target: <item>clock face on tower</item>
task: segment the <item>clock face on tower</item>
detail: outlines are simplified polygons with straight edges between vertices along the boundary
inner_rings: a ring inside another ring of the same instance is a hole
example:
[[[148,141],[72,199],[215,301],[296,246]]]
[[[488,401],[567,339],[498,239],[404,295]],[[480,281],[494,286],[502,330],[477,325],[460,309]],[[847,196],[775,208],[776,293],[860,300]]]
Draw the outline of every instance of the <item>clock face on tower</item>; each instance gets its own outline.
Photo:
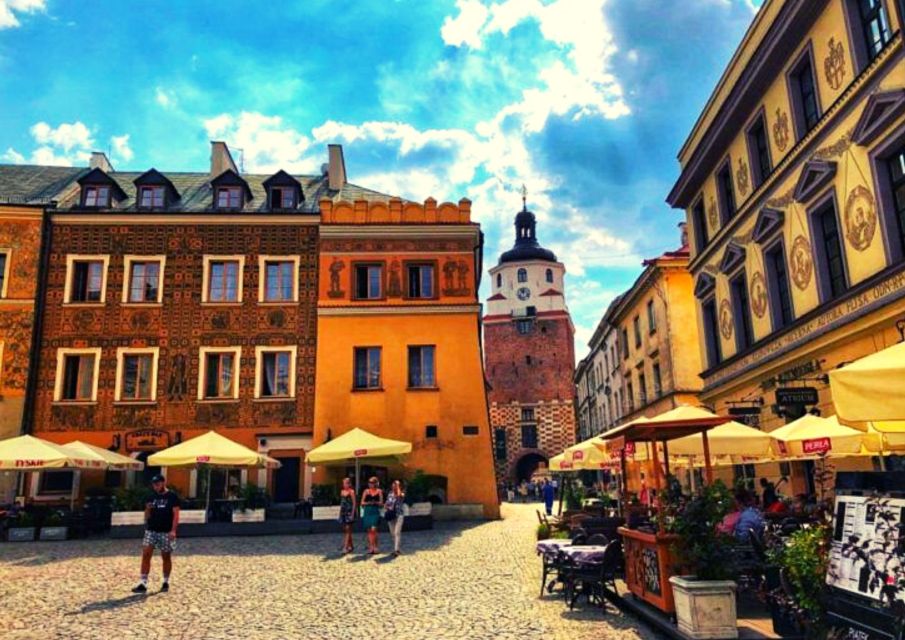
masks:
[[[529,299],[531,295],[530,289],[526,287],[520,287],[517,291],[517,296],[520,300],[524,301]]]

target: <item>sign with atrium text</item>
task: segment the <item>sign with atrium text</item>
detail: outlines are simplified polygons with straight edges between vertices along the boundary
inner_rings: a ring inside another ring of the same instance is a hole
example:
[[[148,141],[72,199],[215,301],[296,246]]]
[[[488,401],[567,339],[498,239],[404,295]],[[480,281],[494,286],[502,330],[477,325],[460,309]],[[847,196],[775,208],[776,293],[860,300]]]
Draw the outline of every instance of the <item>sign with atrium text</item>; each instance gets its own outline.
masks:
[[[710,390],[727,381],[740,382],[740,374],[764,365],[785,353],[813,340],[818,336],[841,327],[857,318],[905,297],[905,269],[894,274],[828,308],[821,313],[800,324],[742,357],[718,368],[704,378],[705,389]]]
[[[817,389],[812,387],[792,387],[788,388],[780,388],[776,389],[776,403],[781,406],[787,406],[799,404],[808,405],[817,404],[819,399]]]

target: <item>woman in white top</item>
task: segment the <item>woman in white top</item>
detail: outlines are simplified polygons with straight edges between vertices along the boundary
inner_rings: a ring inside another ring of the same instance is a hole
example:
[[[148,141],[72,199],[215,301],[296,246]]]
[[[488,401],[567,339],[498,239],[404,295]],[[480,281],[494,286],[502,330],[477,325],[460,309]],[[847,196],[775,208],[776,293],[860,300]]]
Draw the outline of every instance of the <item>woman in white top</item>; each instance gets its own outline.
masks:
[[[400,481],[395,479],[392,484],[389,493],[386,498],[385,505],[385,519],[394,541],[394,547],[393,556],[400,556],[400,547],[404,516],[405,501],[405,494]]]

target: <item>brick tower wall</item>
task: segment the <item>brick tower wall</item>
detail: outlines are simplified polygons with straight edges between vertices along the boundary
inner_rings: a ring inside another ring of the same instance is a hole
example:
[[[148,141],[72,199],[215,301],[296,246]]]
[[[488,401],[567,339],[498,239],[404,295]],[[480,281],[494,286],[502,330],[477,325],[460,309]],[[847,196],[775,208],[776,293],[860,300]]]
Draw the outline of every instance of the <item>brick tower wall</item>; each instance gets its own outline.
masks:
[[[490,411],[491,422],[494,438],[496,438],[496,429],[505,429],[507,446],[505,459],[494,458],[498,482],[506,483],[515,481],[518,462],[523,457],[530,454],[538,454],[548,459],[560,453],[567,447],[575,443],[575,415],[572,401],[561,401],[555,400],[550,402],[530,403],[523,406],[533,406],[537,428],[537,448],[531,449],[522,447],[521,412],[523,404],[516,402],[504,404],[492,403]]]

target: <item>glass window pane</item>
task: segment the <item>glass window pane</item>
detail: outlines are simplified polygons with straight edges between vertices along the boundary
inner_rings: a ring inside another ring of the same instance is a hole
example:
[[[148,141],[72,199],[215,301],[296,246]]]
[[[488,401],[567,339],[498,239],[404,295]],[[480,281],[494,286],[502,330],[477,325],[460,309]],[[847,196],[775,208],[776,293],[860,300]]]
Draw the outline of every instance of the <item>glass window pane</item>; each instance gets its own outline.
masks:
[[[369,372],[369,386],[377,389],[380,385],[380,349],[376,348],[368,349],[369,364],[368,362]]]
[[[220,397],[232,397],[233,383],[234,377],[233,372],[234,358],[232,354],[220,354],[220,371],[219,382],[220,380],[219,393]]]
[[[78,361],[78,382],[77,399],[82,400],[90,400],[92,396],[93,386],[94,362],[95,358],[94,355],[81,355]]]

